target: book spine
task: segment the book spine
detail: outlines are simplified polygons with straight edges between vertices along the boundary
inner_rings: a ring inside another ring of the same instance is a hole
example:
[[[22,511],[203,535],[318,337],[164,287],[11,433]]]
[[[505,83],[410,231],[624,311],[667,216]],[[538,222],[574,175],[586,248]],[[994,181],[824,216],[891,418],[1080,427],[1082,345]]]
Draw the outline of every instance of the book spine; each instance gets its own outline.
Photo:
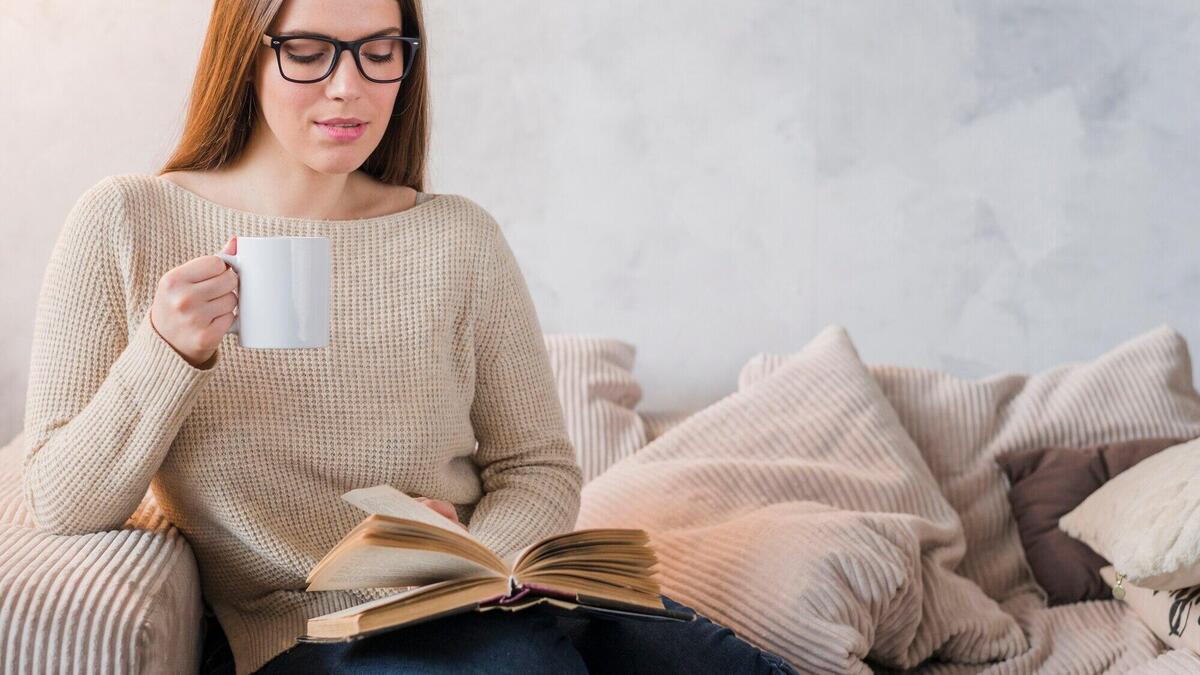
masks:
[[[518,586],[515,593],[513,587],[502,597],[495,604],[504,605],[511,604],[520,600],[531,593],[531,589]]]

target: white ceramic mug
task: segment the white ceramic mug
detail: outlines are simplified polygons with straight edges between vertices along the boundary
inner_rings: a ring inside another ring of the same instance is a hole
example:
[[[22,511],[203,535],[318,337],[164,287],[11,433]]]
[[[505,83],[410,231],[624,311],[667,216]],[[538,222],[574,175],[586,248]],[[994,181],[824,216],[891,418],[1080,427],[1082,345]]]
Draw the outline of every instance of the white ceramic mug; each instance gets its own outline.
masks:
[[[220,252],[216,254],[234,269],[239,279],[237,316],[227,332],[237,334],[240,346],[248,348],[311,348],[328,346],[330,329],[331,259],[329,238],[322,237],[287,236],[269,237],[249,237],[237,236],[237,255]]]

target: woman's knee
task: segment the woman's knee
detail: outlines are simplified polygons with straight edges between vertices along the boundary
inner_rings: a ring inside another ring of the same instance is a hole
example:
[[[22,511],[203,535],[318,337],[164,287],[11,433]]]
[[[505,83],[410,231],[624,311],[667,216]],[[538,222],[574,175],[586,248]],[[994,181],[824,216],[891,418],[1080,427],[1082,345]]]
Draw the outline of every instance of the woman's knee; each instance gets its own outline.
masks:
[[[595,674],[638,673],[749,673],[765,675],[790,674],[796,673],[784,660],[741,639],[730,629],[698,615],[693,621],[684,622],[674,621],[595,621],[572,632],[577,650],[581,652],[591,672]],[[662,601],[666,607],[679,610],[688,608],[663,595]]]
[[[747,668],[744,672],[781,673],[788,675],[795,675],[796,671],[784,658],[758,647],[739,636],[731,629],[698,615],[692,625],[692,638],[698,646],[702,644],[707,657],[721,663],[738,664]],[[695,611],[667,597],[663,596],[664,605],[672,609]]]

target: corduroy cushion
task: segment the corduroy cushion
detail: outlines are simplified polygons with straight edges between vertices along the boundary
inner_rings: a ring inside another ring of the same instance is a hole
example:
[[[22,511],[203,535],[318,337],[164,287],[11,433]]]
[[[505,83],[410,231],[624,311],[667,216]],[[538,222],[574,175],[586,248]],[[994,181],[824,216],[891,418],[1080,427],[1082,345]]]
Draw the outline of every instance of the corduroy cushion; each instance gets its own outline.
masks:
[[[1113,477],[1163,449],[1187,440],[1176,438],[1154,438],[1082,448],[1042,448],[1019,451],[1000,456],[997,460],[1010,481],[1009,498],[1027,560],[1038,583],[1046,592],[1049,606],[1076,602],[1111,598],[1110,586],[1100,577],[1100,569],[1108,563],[1084,544],[1058,529],[1058,519],[1077,506],[1093,492]]]
[[[886,365],[868,366],[911,438],[916,442],[946,497],[961,516],[968,550],[956,571],[979,584],[991,598],[1003,601],[1028,592],[1042,593],[1027,565],[1007,495],[1007,481],[994,458],[1011,452],[1044,447],[1082,447],[1154,437],[1200,437],[1200,398],[1192,384],[1192,363],[1185,338],[1168,325],[1164,324],[1122,342],[1092,360],[1059,365],[1031,375],[1011,373],[971,380],[934,370]],[[751,386],[783,363],[788,356],[765,353],[748,360],[739,376],[739,389]]]
[[[59,537],[36,530],[24,502],[20,483],[24,433],[20,433],[0,449],[0,672],[16,674],[62,672],[179,673],[196,671],[203,634],[202,599],[197,566],[190,545],[173,525],[164,519],[151,492],[121,530]]]
[[[642,396],[642,388],[632,373],[636,352],[634,345],[614,338],[573,334],[545,334],[544,338],[569,437],[575,447],[585,483],[599,475],[617,461],[636,452],[648,442],[645,420],[634,410]]]

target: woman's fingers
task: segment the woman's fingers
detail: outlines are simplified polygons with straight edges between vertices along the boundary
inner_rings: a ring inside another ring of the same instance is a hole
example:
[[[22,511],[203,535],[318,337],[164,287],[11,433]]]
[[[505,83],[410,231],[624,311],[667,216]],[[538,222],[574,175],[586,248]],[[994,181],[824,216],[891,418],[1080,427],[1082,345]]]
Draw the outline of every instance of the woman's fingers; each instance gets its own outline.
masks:
[[[432,500],[430,503],[433,509],[449,519],[456,521],[458,520],[456,510],[448,502],[437,500]]]
[[[212,300],[231,292],[237,292],[239,285],[239,276],[233,268],[229,267],[219,274],[206,280],[196,282],[195,291],[202,300]]]
[[[459,521],[456,510],[450,502],[422,497],[417,497],[416,500],[443,516],[463,527],[462,523]]]
[[[227,314],[237,307],[238,301],[235,293],[231,292],[221,297],[215,298],[208,302],[205,309],[206,313],[213,318]]]

